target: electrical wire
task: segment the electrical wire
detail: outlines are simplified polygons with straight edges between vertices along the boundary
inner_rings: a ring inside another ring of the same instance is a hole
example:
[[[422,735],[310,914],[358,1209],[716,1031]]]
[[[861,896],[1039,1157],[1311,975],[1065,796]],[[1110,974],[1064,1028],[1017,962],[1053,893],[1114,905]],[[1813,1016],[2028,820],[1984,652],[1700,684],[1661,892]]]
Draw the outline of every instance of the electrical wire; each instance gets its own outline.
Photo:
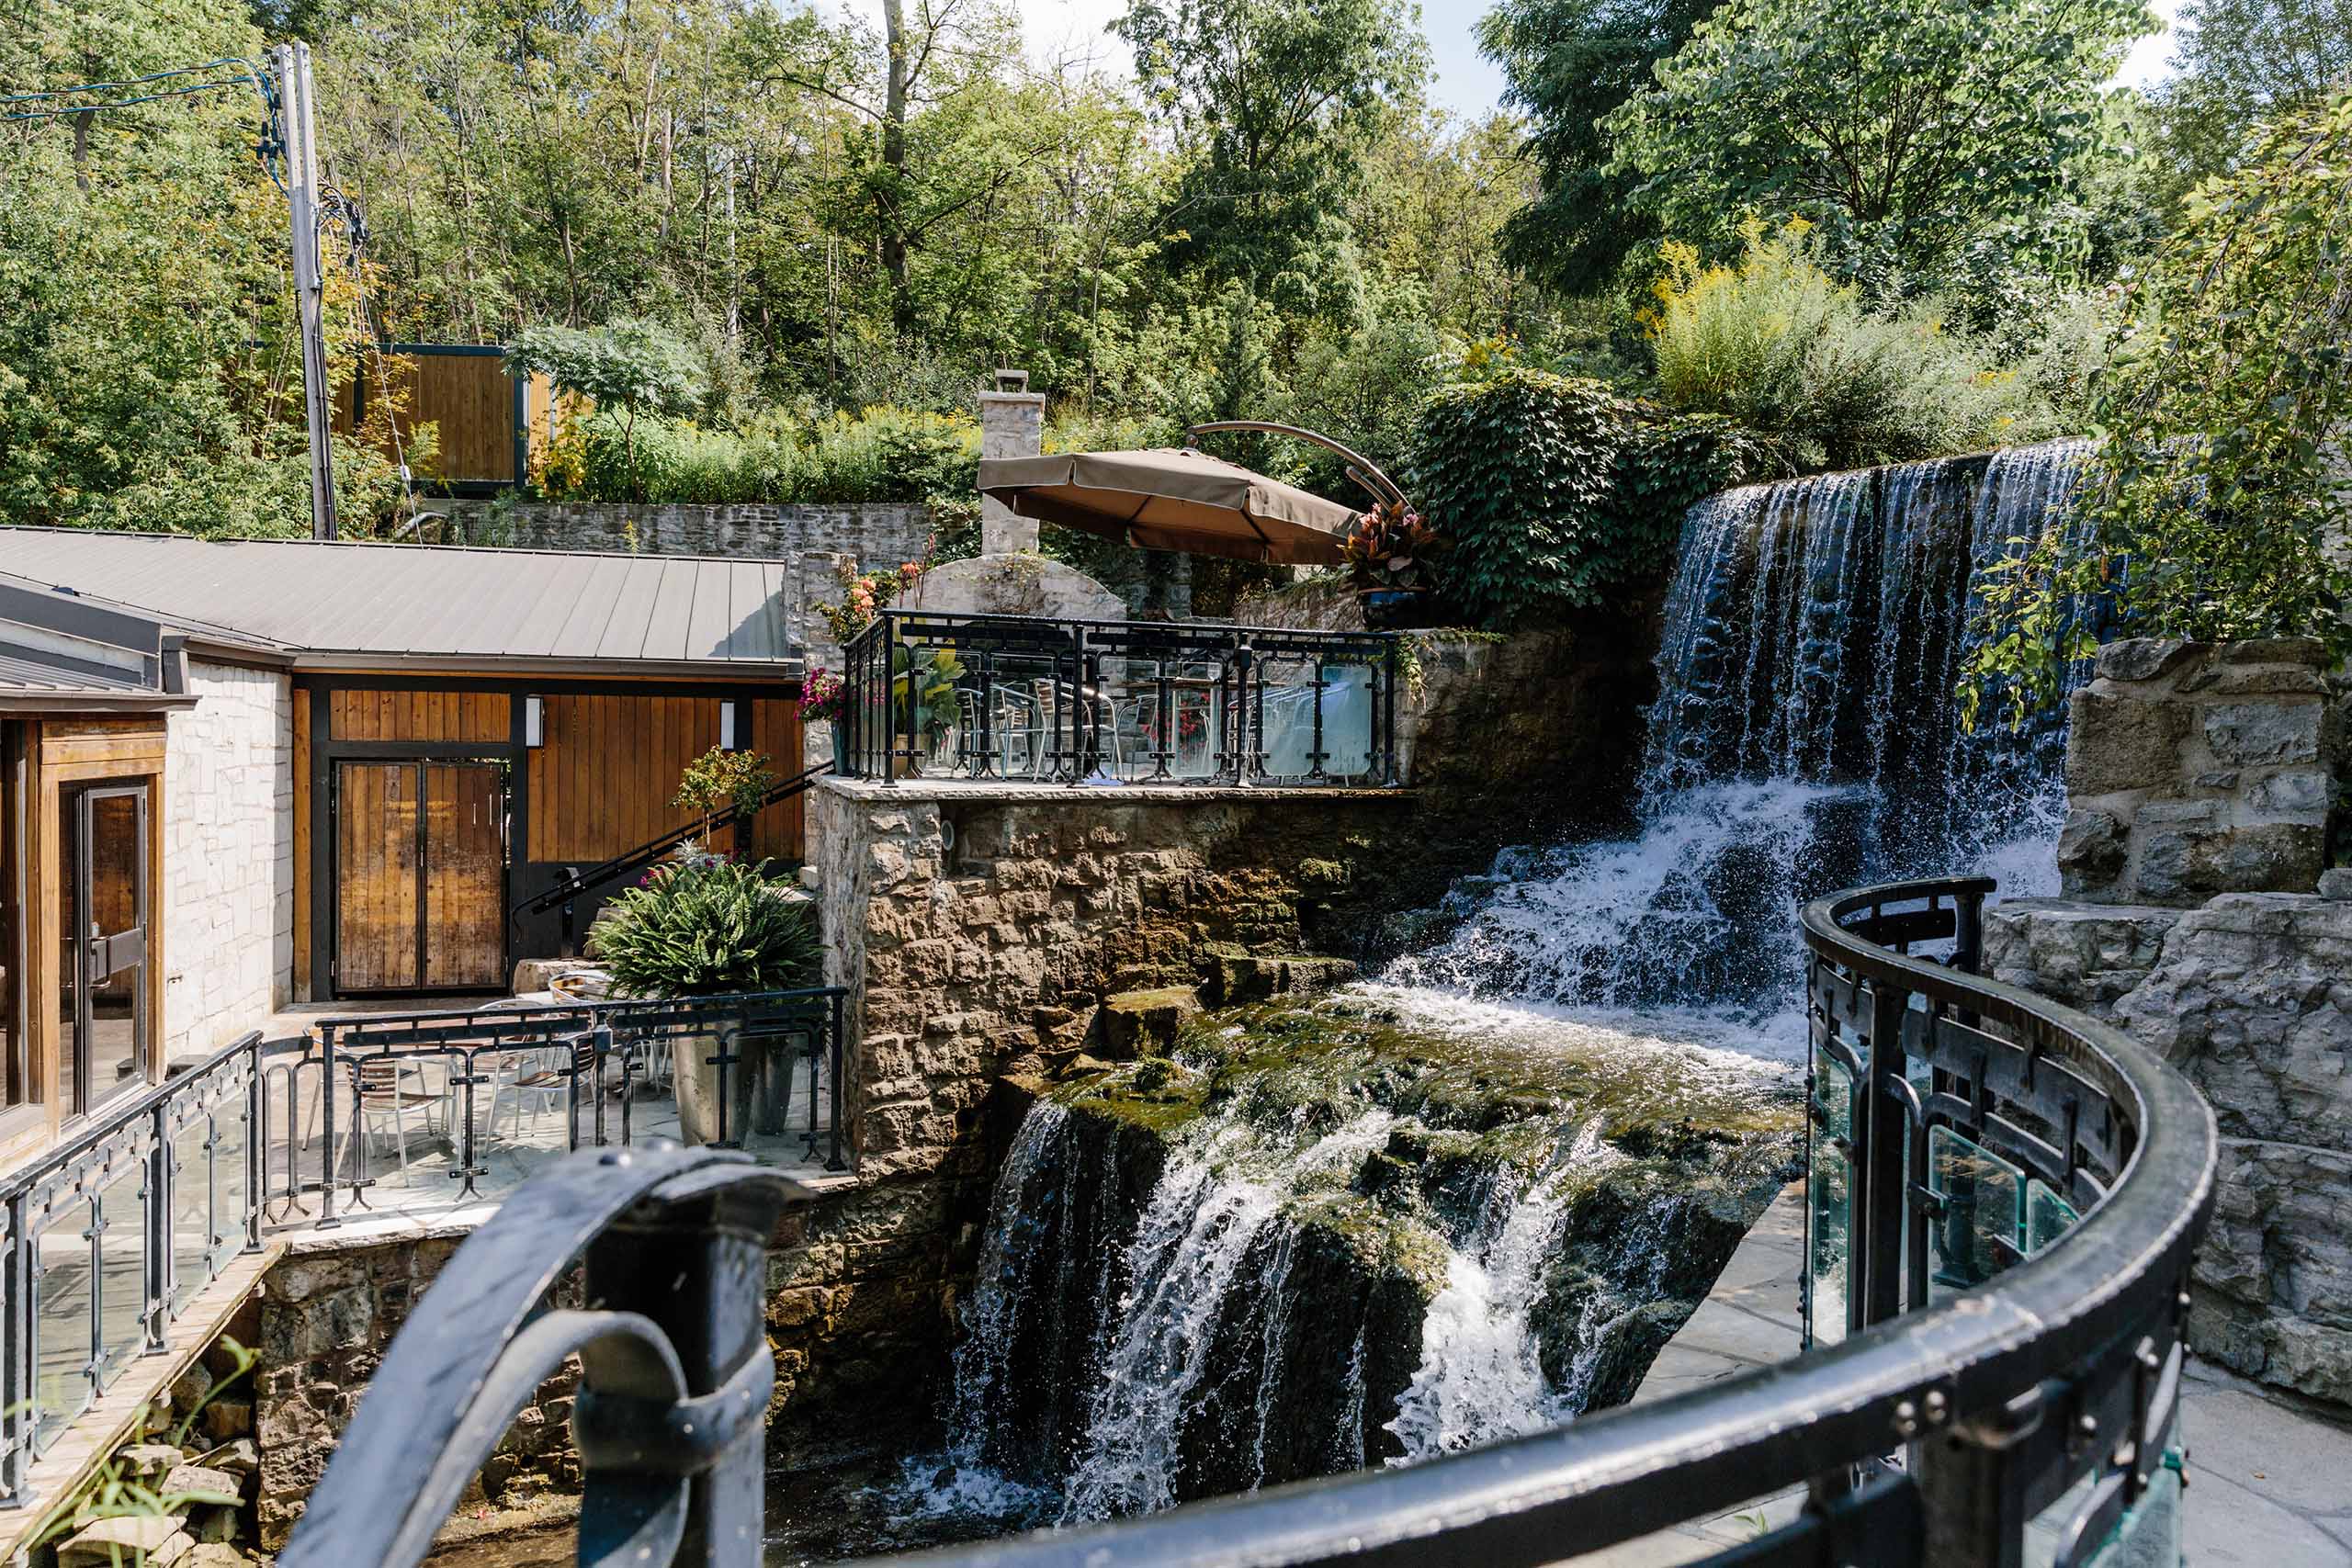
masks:
[[[188,76],[209,74],[227,67],[240,68],[237,73],[217,81],[88,103],[67,104],[0,115],[0,123],[17,123],[65,118],[249,86],[254,91],[263,109],[265,132],[253,149],[273,184],[284,194],[287,185],[277,166],[284,151],[277,131],[279,118],[277,85],[267,70],[243,57],[223,57],[210,61],[113,82],[98,82],[0,96],[0,108],[27,104],[56,105],[58,101],[125,91]]]

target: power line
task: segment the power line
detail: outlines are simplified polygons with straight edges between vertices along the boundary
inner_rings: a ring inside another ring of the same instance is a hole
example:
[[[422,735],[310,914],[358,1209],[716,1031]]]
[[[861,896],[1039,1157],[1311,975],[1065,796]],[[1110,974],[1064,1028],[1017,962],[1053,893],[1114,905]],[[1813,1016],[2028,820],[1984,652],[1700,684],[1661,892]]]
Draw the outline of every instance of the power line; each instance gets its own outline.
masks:
[[[284,193],[286,186],[276,164],[284,149],[276,130],[279,119],[277,85],[268,72],[243,57],[222,57],[194,65],[174,68],[113,82],[91,83],[0,96],[0,108],[30,104],[51,106],[0,115],[0,123],[32,122],[92,115],[104,111],[245,87],[252,87],[262,107],[265,131],[254,149],[270,180]],[[235,74],[190,85],[82,103],[69,101],[102,94],[114,94],[196,75],[208,75],[229,67],[238,68]]]

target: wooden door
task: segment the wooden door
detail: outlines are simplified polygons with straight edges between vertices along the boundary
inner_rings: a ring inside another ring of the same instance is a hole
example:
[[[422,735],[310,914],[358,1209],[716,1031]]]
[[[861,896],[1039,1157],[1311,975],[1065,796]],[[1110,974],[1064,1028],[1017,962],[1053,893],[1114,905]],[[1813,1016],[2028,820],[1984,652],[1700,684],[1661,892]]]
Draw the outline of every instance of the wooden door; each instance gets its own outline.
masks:
[[[334,936],[334,987],[343,993],[415,989],[421,986],[421,775],[416,761],[338,761],[334,781],[336,923]]]
[[[150,1075],[146,973],[149,919],[147,788],[136,784],[75,789],[61,795],[61,891],[67,987],[61,1010],[61,1100],[68,1114],[84,1114],[114,1096],[146,1087]]]
[[[337,762],[335,984],[338,993],[495,987],[504,983],[506,787],[503,764],[479,761],[345,761]]]
[[[501,986],[504,980],[504,773],[500,764],[478,762],[424,764],[425,838],[424,882],[425,933],[424,964],[426,986],[435,988],[472,988]]]

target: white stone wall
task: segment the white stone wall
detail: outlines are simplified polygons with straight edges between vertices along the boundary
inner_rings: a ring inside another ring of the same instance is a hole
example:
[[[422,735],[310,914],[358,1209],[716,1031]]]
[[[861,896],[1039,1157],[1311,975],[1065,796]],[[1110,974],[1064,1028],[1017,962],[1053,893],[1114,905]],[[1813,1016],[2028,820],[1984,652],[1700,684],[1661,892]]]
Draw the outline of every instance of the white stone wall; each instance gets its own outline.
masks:
[[[191,660],[188,676],[198,705],[168,718],[163,831],[164,987],[163,1058],[209,1051],[261,1024],[288,998],[292,968],[293,864],[292,691],[285,673]]]

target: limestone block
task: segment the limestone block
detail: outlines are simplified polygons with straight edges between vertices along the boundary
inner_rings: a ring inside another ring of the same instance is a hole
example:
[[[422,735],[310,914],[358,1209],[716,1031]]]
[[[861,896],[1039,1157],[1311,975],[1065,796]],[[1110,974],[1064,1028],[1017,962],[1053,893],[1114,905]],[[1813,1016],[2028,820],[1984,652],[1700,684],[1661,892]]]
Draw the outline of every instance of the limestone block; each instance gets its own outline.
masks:
[[[2056,856],[2069,895],[2080,896],[2086,887],[2101,886],[2113,881],[2125,868],[2129,850],[2126,826],[2110,811],[2078,806],[2071,810],[2057,844]]]
[[[118,1568],[121,1563],[141,1562],[147,1568],[168,1568],[188,1554],[196,1543],[184,1520],[173,1516],[153,1515],[101,1518],[91,1523],[59,1546],[55,1554],[59,1568]]]
[[[2165,939],[2186,912],[2173,908],[2129,906],[2085,906],[2056,900],[2007,900],[1985,910],[1985,968],[1994,977],[2035,990],[2102,1017],[2111,1017],[2115,1003],[2144,981],[2159,961]]]
[[[1163,1053],[1172,1048],[1186,1020],[1203,1011],[1197,990],[1187,986],[1121,993],[1106,998],[1098,1016],[1101,1030],[1098,1049],[1102,1055],[1115,1059]]]
[[[242,1483],[238,1477],[226,1472],[195,1464],[181,1464],[166,1474],[159,1490],[163,1495],[189,1496],[205,1501],[234,1505],[242,1495]]]
[[[2218,704],[2204,710],[2203,738],[2215,759],[2225,763],[2259,764],[2311,763],[2319,761],[2326,709],[2320,701]]]
[[[2097,686],[2077,690],[2071,698],[2072,731],[2066,759],[2066,781],[2070,794],[2077,797],[2169,786],[2180,776],[2179,745],[2188,731],[2190,715],[2187,705],[2108,692]]]
[[[2131,682],[2150,681],[2170,673],[2208,650],[2208,645],[2176,639],[2144,637],[2122,639],[2107,644],[2098,649],[2095,671],[2098,679]]]
[[[2331,805],[2335,784],[2328,773],[2316,767],[2273,773],[2256,782],[2245,794],[2249,807],[2268,816],[2297,816],[2323,821]]]

